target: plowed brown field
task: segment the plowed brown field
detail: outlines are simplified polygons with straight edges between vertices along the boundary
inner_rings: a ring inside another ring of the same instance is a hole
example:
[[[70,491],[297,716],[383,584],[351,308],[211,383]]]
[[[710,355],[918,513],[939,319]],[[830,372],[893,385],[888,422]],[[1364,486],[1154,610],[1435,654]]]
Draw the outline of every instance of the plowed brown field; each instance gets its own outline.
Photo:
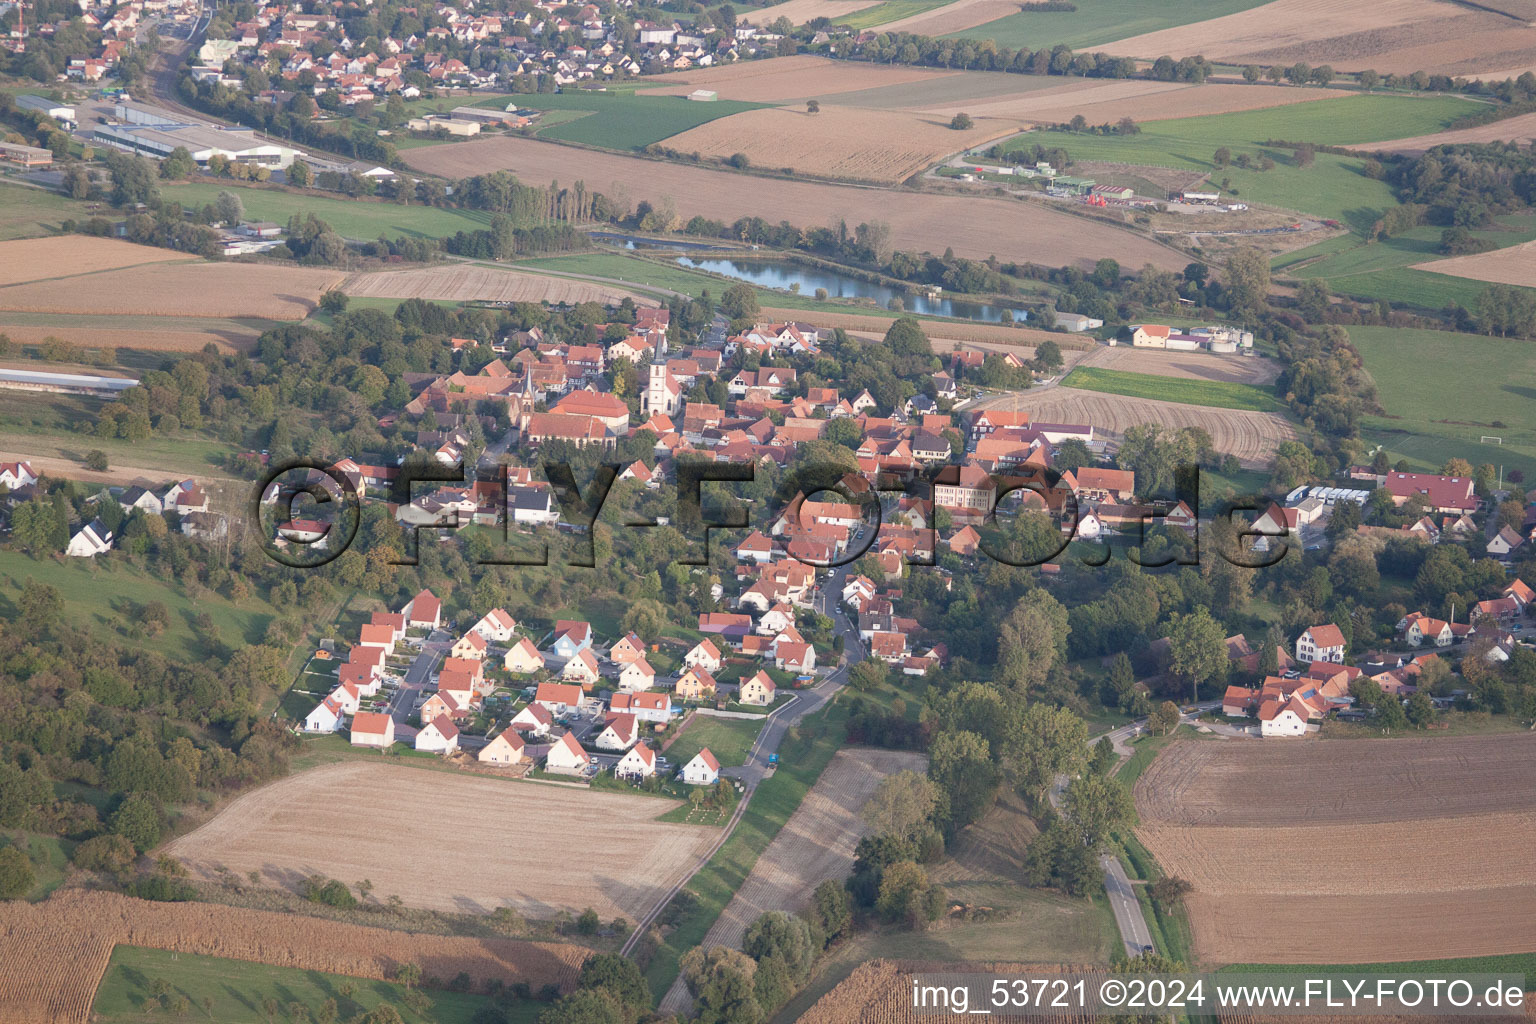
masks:
[[[0,242],[0,285],[8,285],[51,278],[90,274],[100,271],[146,264],[177,261],[186,262],[194,259],[185,253],[118,240],[77,235],[60,236],[6,241]]]
[[[419,934],[215,904],[147,902],[107,892],[69,891],[36,905],[13,900],[0,905],[0,1024],[81,1024],[90,1019],[90,1007],[114,946],[118,943],[383,980],[404,962],[419,965],[423,975],[446,980],[467,971],[476,990],[488,981],[527,982],[534,989],[553,983],[569,990],[590,951],[582,947],[496,938],[472,938]]]
[[[1536,831],[1536,736],[1511,734],[1459,738],[1226,744],[1181,742],[1167,748],[1135,785],[1140,838],[1167,872],[1189,880],[1195,888],[1188,901],[1197,957],[1208,962],[1361,963],[1529,952],[1529,921],[1536,910],[1536,858],[1529,839]],[[1338,872],[1348,870],[1350,884],[1340,887]]]
[[[1058,386],[999,397],[976,404],[972,409],[995,407],[1029,410],[1036,420],[1093,424],[1097,435],[1116,439],[1129,427],[1153,422],[1171,430],[1192,426],[1207,430],[1218,453],[1235,455],[1246,468],[1266,468],[1273,460],[1278,443],[1296,438],[1293,426],[1278,414],[1195,406],[1087,391]]]
[[[1272,383],[1278,375],[1279,366],[1270,360],[1253,357],[1238,358],[1216,354],[1197,352],[1154,351],[1121,345],[1115,347],[1101,346],[1094,349],[1077,364],[1182,379],[1238,382],[1263,386]]]
[[[104,347],[153,351],[198,352],[211,342],[225,352],[248,351],[253,349],[261,332],[254,328],[211,331],[164,331],[86,327],[75,325],[52,327],[33,324],[18,325],[5,323],[4,313],[0,313],[0,330],[15,342],[23,344],[36,344],[51,336],[85,348]]]
[[[967,104],[966,109],[973,117],[1012,117],[1036,123],[1062,123],[1081,113],[1091,124],[1109,123],[1128,116],[1140,122],[1251,110],[1338,97],[1339,92],[1327,89],[1214,83],[1198,86],[1186,84],[1136,80],[1096,83],[1090,81],[1067,88],[1050,88],[1009,97]]]
[[[73,277],[62,277],[0,287],[0,310],[107,315],[153,315],[219,317],[256,317],[284,320],[302,319],[317,306],[320,294],[344,280],[340,271],[263,264],[199,263],[129,267]]]
[[[699,88],[715,90],[722,99],[775,103],[807,98],[827,99],[838,94],[915,82],[927,82],[961,74],[957,72],[911,67],[847,62],[809,55],[798,55],[763,61],[746,61],[714,68],[685,71],[645,78],[645,84],[662,83],[664,88],[644,90],[645,94],[684,95]],[[757,14],[766,14],[780,8],[767,8]],[[752,15],[743,14],[741,20],[750,22]],[[828,0],[809,0],[814,4]]]
[[[456,264],[353,275],[342,287],[349,296],[470,301],[573,303],[590,302],[615,305],[628,296],[641,304],[654,303],[654,299],[618,286],[576,279],[525,273],[482,266]]]
[[[1527,242],[1522,244],[1488,252],[1431,261],[1414,265],[1416,269],[1487,282],[1536,287],[1536,242]]]
[[[992,254],[1005,261],[1029,261],[1049,265],[1090,265],[1110,251],[1125,266],[1139,267],[1148,262],[1165,269],[1183,269],[1189,257],[1132,231],[1022,201],[942,195],[758,177],[572,148],[531,139],[507,137],[416,148],[406,154],[412,166],[429,173],[457,178],[505,167],[527,183],[583,180],[588,187],[635,205],[644,199],[659,207],[669,203],[680,218],[702,215],[730,223],[747,214],[808,228],[837,222],[885,222],[891,227],[890,244],[902,250],[941,252],[951,245],[959,256],[984,259]]]
[[[721,160],[743,152],[753,165],[768,168],[792,168],[799,175],[881,184],[897,184],[939,162],[944,157],[1018,132],[1025,126],[1018,120],[978,117],[970,130],[953,131],[946,116],[823,105],[815,116],[800,108],[770,108],[751,110],[715,120],[665,140],[666,147]]]
[[[487,913],[507,904],[530,916],[549,917],[561,909],[579,912],[590,905],[604,918],[638,918],[685,873],[718,834],[715,829],[654,821],[676,803],[613,793],[454,775],[370,762],[348,762],[300,773],[238,798],[204,826],[172,842],[166,849],[198,876],[213,877],[221,865],[242,874],[255,869],[269,882],[291,888],[312,874],[347,880],[370,878],[380,899],[396,894],[408,905],[443,911]],[[580,864],[552,852],[581,849]]]
[[[757,10],[745,11],[738,15],[738,23],[760,26],[767,26],[781,17],[788,18],[791,23],[798,26],[816,18],[825,17],[835,20],[875,5],[882,0],[789,0],[785,2]]]
[[[1482,143],[1501,141],[1513,141],[1528,146],[1536,137],[1536,113],[1518,116],[1471,128],[1446,131],[1429,135],[1372,144],[1367,148],[1414,155],[1439,145]]]

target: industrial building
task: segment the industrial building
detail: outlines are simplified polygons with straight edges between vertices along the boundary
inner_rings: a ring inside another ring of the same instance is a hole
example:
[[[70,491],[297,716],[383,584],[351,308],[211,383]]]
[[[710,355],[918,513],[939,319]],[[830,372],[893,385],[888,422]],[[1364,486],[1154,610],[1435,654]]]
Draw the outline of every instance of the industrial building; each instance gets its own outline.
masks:
[[[86,395],[97,397],[114,398],[121,392],[138,385],[140,381],[130,378],[106,377],[89,375],[10,369],[0,369],[0,388]]]
[[[67,128],[73,127],[76,121],[76,112],[72,105],[61,103],[34,94],[22,94],[14,98],[15,105],[21,109],[42,113],[60,122]]]
[[[215,154],[233,161],[276,168],[289,167],[298,154],[296,150],[257,136],[252,129],[241,127],[224,127],[206,123],[190,122],[166,110],[120,101],[113,110],[118,123],[100,124],[93,131],[94,140],[161,160],[179,147],[186,147],[197,164],[204,167]]]

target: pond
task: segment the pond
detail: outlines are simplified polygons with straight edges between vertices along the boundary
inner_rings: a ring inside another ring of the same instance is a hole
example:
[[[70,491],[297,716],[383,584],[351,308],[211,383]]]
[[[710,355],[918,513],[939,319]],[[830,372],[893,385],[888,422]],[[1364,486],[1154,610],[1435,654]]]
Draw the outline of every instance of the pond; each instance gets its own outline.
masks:
[[[899,298],[906,312],[931,316],[939,316],[995,323],[1004,321],[1005,313],[1012,321],[1024,321],[1028,315],[1026,310],[939,296],[931,298],[919,293],[910,293],[819,267],[813,267],[783,260],[733,260],[718,258],[697,259],[685,256],[677,258],[678,265],[707,271],[765,288],[790,291],[792,285],[799,284],[798,294],[812,298],[818,289],[825,289],[829,297],[873,299],[882,310],[887,309],[891,298]]]

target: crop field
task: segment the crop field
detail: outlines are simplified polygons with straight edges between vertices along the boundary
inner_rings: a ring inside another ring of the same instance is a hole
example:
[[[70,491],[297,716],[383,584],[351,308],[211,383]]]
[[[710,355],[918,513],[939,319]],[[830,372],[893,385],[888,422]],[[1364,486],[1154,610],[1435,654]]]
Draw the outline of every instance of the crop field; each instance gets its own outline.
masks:
[[[1195,888],[1187,903],[1194,931],[1196,957],[1207,962],[1373,962],[1522,952],[1529,945],[1528,919],[1536,907],[1536,864],[1527,841],[1536,821],[1536,737],[1513,734],[1483,737],[1248,744],[1174,743],[1152,764],[1135,787],[1141,839],[1167,873],[1190,880]],[[1371,864],[1342,892],[1328,871],[1295,871],[1295,864]],[[1316,780],[1345,777],[1349,786],[1314,786]],[[1251,913],[1261,899],[1266,913]]]
[[[883,31],[891,32],[900,31],[933,37],[951,34],[965,34],[965,30],[981,25],[985,25],[1019,12],[1019,4],[1013,0],[955,0],[935,8],[926,7],[916,13],[887,22],[881,26]]]
[[[1536,288],[1536,241],[1528,241],[1521,244],[1502,249],[1481,253],[1434,260],[1413,265],[1415,269],[1485,282]]]
[[[55,237],[0,241],[0,286],[5,286],[163,262],[190,262],[193,258],[184,253],[112,239],[75,235],[64,235]]]
[[[758,859],[747,878],[705,937],[703,946],[727,945],[739,949],[748,925],[765,911],[778,910],[795,913],[808,904],[814,887],[828,879],[844,879],[852,869],[854,846],[869,830],[859,816],[859,809],[870,799],[882,778],[903,770],[926,771],[926,759],[922,754],[872,749],[840,750],[789,820]]]
[[[930,85],[942,79],[998,76],[974,76],[959,72],[903,66],[847,62],[808,54],[763,61],[746,61],[712,68],[696,69],[646,77],[644,95],[683,95],[700,88],[716,91],[722,100],[737,100],[758,103],[781,103],[812,98],[827,100],[840,94],[912,83]],[[765,8],[757,14],[767,14],[779,8]],[[743,13],[739,20],[751,21],[751,14]],[[662,83],[662,88],[649,88],[654,83]]]
[[[0,903],[0,993],[0,1024],[82,1024],[91,1019],[93,997],[108,966],[113,947],[121,944],[378,980],[391,976],[399,964],[416,963],[424,975],[449,980],[464,970],[475,988],[495,979],[509,985],[524,980],[535,990],[548,983],[570,989],[589,951],[581,947],[489,937],[473,938],[412,933],[216,904],[148,902],[107,892],[70,890],[37,904],[15,901]]]
[[[1436,469],[1451,455],[1463,455],[1475,464],[1487,462],[1536,474],[1536,350],[1526,341],[1431,330],[1353,326],[1347,330],[1374,381],[1385,415],[1365,417],[1362,426],[1371,443],[1383,442],[1394,457],[1402,456],[1425,468]],[[1448,363],[1459,368],[1456,374],[1427,374],[1421,367]],[[1502,446],[1479,443],[1484,435],[1502,437]]]
[[[953,34],[976,39],[993,39],[1001,46],[1028,46],[1032,49],[1064,44],[1074,49],[1108,49],[1102,45],[1132,34],[1136,35],[1163,30],[1183,31],[1177,27],[1257,7],[1263,0],[1211,0],[1197,4],[1161,2],[1157,0],[1076,0],[1077,11],[1019,11],[995,21]],[[1186,47],[1143,55],[1155,57],[1165,52],[1181,55],[1202,51]]]
[[[895,111],[877,111],[824,104],[814,116],[801,108],[763,108],[717,120],[666,140],[669,148],[723,160],[741,152],[756,166],[791,169],[798,175],[895,185],[959,150],[971,148],[1017,132],[1022,126],[1018,121],[979,119],[966,131],[951,130],[947,117]]]
[[[786,2],[756,10],[743,12],[738,15],[738,23],[760,26],[769,25],[780,17],[788,18],[792,24],[797,25],[825,16],[836,21],[850,14],[878,4],[882,0],[788,0]]]
[[[1382,150],[1414,155],[1440,145],[1488,143],[1502,141],[1515,142],[1528,147],[1536,137],[1536,112],[1508,118],[1472,128],[1456,129],[1410,138],[1391,140],[1374,147]]]
[[[1235,357],[1201,352],[1185,352],[1138,349],[1123,344],[1112,347],[1104,346],[1093,349],[1078,365],[1085,368],[1094,367],[1130,373],[1193,381],[1228,382],[1261,386],[1271,384],[1278,375],[1279,365],[1271,360],[1250,356]]]
[[[1528,67],[1536,32],[1520,23],[1530,16],[1511,18],[1489,10],[1472,10],[1431,0],[1402,0],[1392,3],[1334,4],[1324,0],[1275,0],[1183,26],[1119,39],[1099,47],[1107,52],[1146,58],[1167,54],[1203,53],[1210,59],[1236,63],[1287,64],[1304,59],[1315,66],[1326,62],[1342,70],[1373,68],[1379,72],[1408,73],[1418,70],[1456,75]]]
[[[921,1010],[915,1006],[912,993],[914,974],[955,972],[1033,977],[1049,976],[1063,970],[1062,965],[1033,965],[997,962],[955,962],[877,959],[861,965],[799,1018],[797,1024],[915,1024],[934,1019],[934,1009]],[[1077,1024],[1095,1019],[1086,1014],[1075,1013],[1064,1009],[1054,1013],[1031,1007],[1030,1019],[1058,1024]],[[1092,968],[1072,967],[1073,971],[1083,971],[1088,988],[1094,989],[1110,972],[1096,975]]]
[[[646,199],[659,209],[669,204],[682,220],[697,214],[731,222],[747,214],[804,226],[823,225],[838,217],[850,223],[885,221],[891,226],[891,245],[902,250],[940,252],[952,245],[959,256],[982,259],[994,254],[1003,261],[1030,260],[1048,265],[1089,264],[1112,250],[1124,266],[1148,264],[1177,270],[1188,264],[1187,256],[1133,232],[1021,201],[904,193],[896,203],[886,190],[768,178],[745,177],[731,172],[650,161],[621,155],[578,151],[525,138],[504,137],[425,148],[408,153],[409,162],[420,170],[454,177],[510,167],[529,183],[583,179],[590,188],[635,203]]]
[[[198,263],[161,263],[0,287],[0,310],[22,312],[207,317],[255,317],[279,320],[301,319],[317,307],[320,295],[344,279],[340,271],[270,264]]]
[[[339,1019],[346,1020],[384,1003],[394,1008],[406,1024],[472,1024],[474,1015],[490,1004],[485,996],[434,989],[427,995],[433,1005],[424,1017],[406,1006],[406,989],[396,983],[212,957],[122,945],[116,947],[93,1003],[94,1020],[100,1024],[135,1024],[156,1013],[153,1007],[155,982],[164,981],[170,985],[170,997],[186,996],[195,1011],[223,1024],[270,1024],[261,1006],[265,999],[275,999],[283,1008],[298,1002],[314,1012],[328,999],[336,1001]],[[540,1005],[530,1001],[512,1004],[511,1024],[534,1024]],[[341,995],[349,985],[351,995]]]
[[[543,137],[616,150],[640,149],[713,120],[754,109],[756,104],[724,99],[708,102],[693,102],[681,97],[625,91],[609,92],[572,92],[567,93],[518,95],[518,107],[580,115],[541,127],[542,121],[535,122],[534,131]],[[505,106],[505,99],[498,99],[477,104],[500,109]]]
[[[1067,123],[1079,113],[1091,124],[1114,123],[1127,116],[1140,123],[1241,112],[1339,98],[1337,91],[1319,88],[1211,83],[1198,86],[1188,84],[1138,80],[1126,80],[1101,83],[1089,80],[1069,89],[1040,90],[1014,97],[973,103],[966,108],[972,116],[1011,116],[1041,124]],[[1071,142],[1064,143],[1075,157]]]
[[[1095,366],[1079,366],[1071,371],[1062,382],[1062,386],[1091,391],[1172,402],[1187,405],[1262,412],[1276,412],[1284,408],[1272,395],[1249,384],[1225,380],[1202,380],[1189,377],[1180,378],[1108,369]]]
[[[185,206],[202,206],[213,202],[220,191],[229,191],[241,198],[248,219],[270,221],[285,225],[293,214],[312,214],[347,238],[376,240],[379,236],[446,237],[461,231],[472,231],[485,228],[491,219],[489,213],[416,205],[406,206],[381,200],[332,198],[326,195],[272,187],[258,187],[228,183],[195,183],[162,186],[164,199],[178,201]]]
[[[1271,464],[1277,444],[1296,437],[1293,427],[1283,416],[1273,413],[1204,407],[1133,397],[1109,395],[1058,386],[1053,388],[1007,395],[994,400],[986,400],[971,408],[1002,407],[1029,410],[1036,419],[1052,422],[1093,423],[1099,434],[1115,438],[1130,426],[1152,423],[1173,431],[1188,426],[1201,427],[1210,434],[1216,451],[1236,456],[1247,469],[1263,469]]]
[[[131,349],[145,351],[196,352],[211,343],[226,352],[251,350],[262,331],[271,324],[264,321],[222,318],[128,317],[72,314],[0,312],[0,330],[18,344],[36,344],[51,336],[85,348]]]
[[[604,304],[617,304],[627,297],[642,303],[653,302],[641,294],[615,286],[575,279],[524,273],[481,265],[453,264],[428,266],[414,269],[355,274],[341,286],[350,297],[419,298],[432,300],[567,303],[596,302]]]
[[[711,840],[714,829],[654,822],[676,803],[487,778],[459,777],[373,762],[351,762],[332,765],[295,775],[241,797],[200,828],[173,841],[166,849],[197,875],[210,878],[220,864],[242,874],[257,869],[266,882],[292,888],[312,873],[344,879],[371,878],[380,899],[397,894],[406,904],[435,910],[490,912],[506,904],[537,918],[593,906],[605,920],[620,916],[636,919],[679,879]],[[537,853],[573,844],[580,844],[586,866],[574,872],[566,861]],[[517,862],[516,870],[486,870],[510,856]],[[442,822],[477,822],[473,828],[444,830]],[[605,823],[600,831],[590,826],[597,818]]]

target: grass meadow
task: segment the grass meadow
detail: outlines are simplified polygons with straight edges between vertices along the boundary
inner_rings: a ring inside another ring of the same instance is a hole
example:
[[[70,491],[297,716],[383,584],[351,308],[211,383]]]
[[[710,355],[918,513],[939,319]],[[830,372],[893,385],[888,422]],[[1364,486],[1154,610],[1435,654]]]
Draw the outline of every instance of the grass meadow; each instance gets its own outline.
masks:
[[[1475,465],[1486,463],[1524,470],[1528,478],[1536,478],[1536,348],[1526,341],[1421,329],[1403,329],[1388,327],[1349,327],[1348,331],[1377,387],[1378,400],[1386,415],[1365,418],[1361,434],[1372,443],[1383,443],[1394,459],[1405,458],[1420,469],[1436,469],[1451,457],[1462,456]],[[1432,367],[1456,365],[1456,374],[1435,373]],[[1479,441],[1484,435],[1503,437],[1502,446]]]
[[[668,759],[681,768],[702,749],[708,748],[722,767],[732,767],[744,764],[751,747],[756,740],[763,726],[762,719],[728,719],[697,714],[666,752]]]
[[[1092,367],[1079,367],[1072,370],[1060,384],[1065,387],[1189,405],[1266,412],[1278,412],[1284,409],[1280,402],[1267,392],[1252,385],[1222,381],[1189,380]]]
[[[575,112],[581,116],[536,122],[535,133],[540,137],[617,150],[640,149],[716,119],[759,107],[764,104],[725,100],[694,102],[680,96],[647,95],[621,91],[518,95],[515,99],[519,107],[554,112]],[[505,106],[505,97],[481,102],[476,105],[500,108]]]
[[[190,206],[201,206],[213,202],[220,191],[231,191],[241,198],[248,220],[264,220],[285,224],[291,215],[312,213],[346,238],[375,239],[381,236],[447,237],[461,231],[472,231],[486,227],[490,220],[490,213],[415,205],[408,206],[372,199],[332,198],[278,188],[244,186],[232,182],[196,183],[162,186],[162,197]]]

